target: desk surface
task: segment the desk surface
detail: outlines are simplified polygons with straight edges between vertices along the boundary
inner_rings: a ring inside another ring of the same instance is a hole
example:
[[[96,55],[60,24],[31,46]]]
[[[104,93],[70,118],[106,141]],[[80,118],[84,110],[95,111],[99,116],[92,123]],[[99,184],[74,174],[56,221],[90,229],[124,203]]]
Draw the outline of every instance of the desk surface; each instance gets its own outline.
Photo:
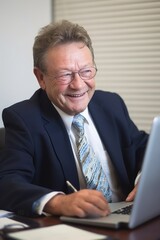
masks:
[[[96,227],[85,226],[74,224],[70,224],[70,225],[84,229],[92,232],[99,233],[106,235],[111,236],[116,239],[123,240],[160,240],[160,217],[157,218],[133,230],[113,230],[104,228]],[[54,225],[62,223],[58,217],[44,217],[40,218],[34,219],[39,225],[41,227]]]

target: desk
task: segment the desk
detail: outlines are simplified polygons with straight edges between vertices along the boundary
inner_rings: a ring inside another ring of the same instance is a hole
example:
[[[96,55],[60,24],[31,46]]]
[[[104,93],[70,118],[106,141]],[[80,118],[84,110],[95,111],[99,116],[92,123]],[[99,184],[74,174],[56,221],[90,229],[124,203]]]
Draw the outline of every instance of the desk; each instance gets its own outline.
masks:
[[[115,240],[160,240],[160,217],[157,218],[149,222],[144,224],[137,228],[133,230],[125,230],[127,229],[119,230],[115,230],[107,229],[99,227],[94,227],[81,225],[75,224],[68,224],[70,225],[78,228],[97,233],[110,236]],[[64,223],[60,221],[59,217],[41,217],[32,219],[26,218],[17,217],[17,220],[16,217],[13,219],[24,222],[30,225],[32,227],[30,228],[45,227]],[[0,236],[0,240],[4,240],[7,238],[4,238]]]
[[[69,224],[72,226],[78,227],[82,229],[106,235],[111,236],[118,240],[160,240],[160,217],[157,218],[133,230],[114,230],[97,227],[84,226],[75,224]],[[38,218],[34,220],[38,223],[39,223],[39,226],[42,227],[54,225],[62,223],[59,219],[58,217],[41,217],[43,218]]]

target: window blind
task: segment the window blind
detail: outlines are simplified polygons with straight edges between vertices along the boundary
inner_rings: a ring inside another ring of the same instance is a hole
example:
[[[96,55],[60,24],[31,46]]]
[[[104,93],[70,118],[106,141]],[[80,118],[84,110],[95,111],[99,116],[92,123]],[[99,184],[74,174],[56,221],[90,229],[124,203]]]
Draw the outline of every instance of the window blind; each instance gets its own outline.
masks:
[[[96,88],[109,91],[116,92],[124,99],[129,111],[131,117],[138,127],[149,132],[152,121],[155,115],[160,115],[160,0],[80,0],[53,0],[53,20],[55,21],[65,19],[78,23],[86,28],[92,39],[95,55],[95,59],[98,70],[96,78]]]

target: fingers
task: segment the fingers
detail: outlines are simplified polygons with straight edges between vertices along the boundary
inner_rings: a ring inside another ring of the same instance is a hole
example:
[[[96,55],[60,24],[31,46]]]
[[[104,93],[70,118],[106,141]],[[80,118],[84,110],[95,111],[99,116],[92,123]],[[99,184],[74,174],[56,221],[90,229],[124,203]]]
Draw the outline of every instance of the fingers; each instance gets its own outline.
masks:
[[[78,194],[77,195],[79,201],[80,199],[82,200],[78,202],[77,205],[81,211],[79,216],[81,217],[92,216],[92,217],[105,216],[109,214],[110,212],[109,206],[108,203],[104,197],[103,194],[97,191],[93,190],[83,190],[78,192],[80,193]]]
[[[137,184],[134,188],[129,194],[126,199],[126,201],[128,201],[129,202],[134,200],[137,190],[138,186]]]

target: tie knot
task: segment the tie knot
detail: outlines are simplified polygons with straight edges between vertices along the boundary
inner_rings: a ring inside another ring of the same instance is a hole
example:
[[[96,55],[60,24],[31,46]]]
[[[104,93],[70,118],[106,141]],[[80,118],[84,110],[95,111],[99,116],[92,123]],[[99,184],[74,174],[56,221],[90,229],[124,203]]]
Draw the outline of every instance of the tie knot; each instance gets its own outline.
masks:
[[[73,119],[73,123],[72,123],[74,127],[78,132],[78,133],[81,137],[84,133],[84,122],[85,118],[80,114],[76,114],[78,115],[75,115]]]

